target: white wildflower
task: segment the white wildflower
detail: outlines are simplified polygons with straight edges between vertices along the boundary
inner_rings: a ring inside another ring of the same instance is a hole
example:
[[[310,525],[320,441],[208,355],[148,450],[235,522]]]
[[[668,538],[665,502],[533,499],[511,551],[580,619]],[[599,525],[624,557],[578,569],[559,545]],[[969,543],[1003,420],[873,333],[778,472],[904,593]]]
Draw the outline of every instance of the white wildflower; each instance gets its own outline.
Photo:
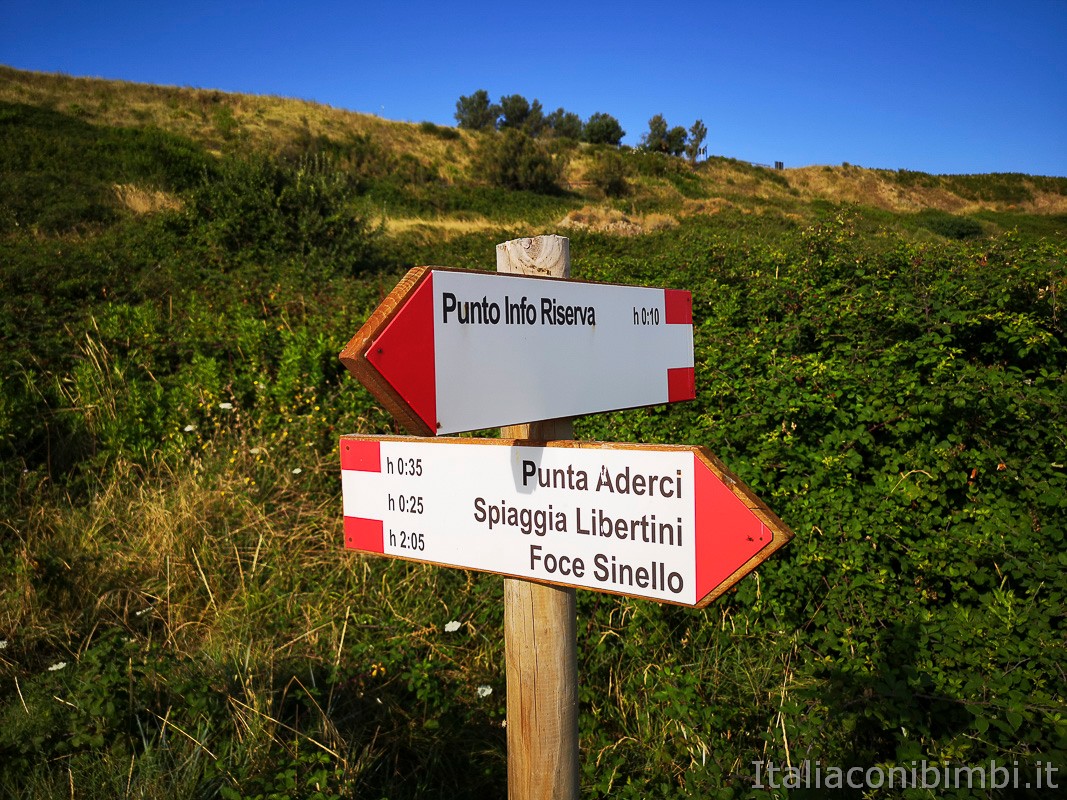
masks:
[[[297,475],[302,473],[302,468],[298,467],[292,469],[292,474]]]
[[[186,432],[192,432],[196,430],[196,426],[192,424],[187,424],[189,425],[184,426],[183,431]]]
[[[228,410],[233,408],[233,404],[229,402],[220,402],[218,408]]]
[[[4,639],[6,640],[0,640],[0,650],[6,649],[7,648],[9,644],[8,640]]]
[[[492,694],[492,687],[487,685],[477,687],[477,694],[479,698],[483,698],[487,697]]]
[[[445,631],[449,633],[456,632],[461,626],[461,622],[454,620],[449,622],[445,626]]]
[[[63,669],[67,666],[67,662],[58,662],[48,667],[48,671],[58,671]]]

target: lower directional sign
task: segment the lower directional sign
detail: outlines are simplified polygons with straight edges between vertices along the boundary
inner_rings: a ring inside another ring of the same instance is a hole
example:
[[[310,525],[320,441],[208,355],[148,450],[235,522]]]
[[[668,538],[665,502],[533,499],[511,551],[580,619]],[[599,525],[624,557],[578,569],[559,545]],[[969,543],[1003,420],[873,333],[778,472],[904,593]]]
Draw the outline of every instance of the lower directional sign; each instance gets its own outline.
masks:
[[[340,443],[346,548],[702,608],[723,593],[790,539],[794,534],[705,448],[563,441],[540,444],[513,440],[343,436]]]

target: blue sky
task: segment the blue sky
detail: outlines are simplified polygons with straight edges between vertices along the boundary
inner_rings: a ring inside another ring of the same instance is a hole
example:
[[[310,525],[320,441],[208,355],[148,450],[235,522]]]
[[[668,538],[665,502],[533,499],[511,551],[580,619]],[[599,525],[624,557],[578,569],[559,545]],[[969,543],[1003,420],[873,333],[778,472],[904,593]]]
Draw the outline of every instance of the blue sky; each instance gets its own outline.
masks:
[[[326,2],[322,0],[204,2],[0,0],[0,63],[22,69],[303,98],[391,119],[452,124],[457,98],[484,88],[494,100],[515,93],[540,100],[547,112],[561,106],[586,118],[595,111],[615,115],[627,133],[625,143],[638,144],[651,116],[662,113],[671,126],[705,121],[709,153],[786,166],[851,163],[863,166],[943,173],[1023,172],[1067,177],[1067,0],[836,2],[539,2]]]

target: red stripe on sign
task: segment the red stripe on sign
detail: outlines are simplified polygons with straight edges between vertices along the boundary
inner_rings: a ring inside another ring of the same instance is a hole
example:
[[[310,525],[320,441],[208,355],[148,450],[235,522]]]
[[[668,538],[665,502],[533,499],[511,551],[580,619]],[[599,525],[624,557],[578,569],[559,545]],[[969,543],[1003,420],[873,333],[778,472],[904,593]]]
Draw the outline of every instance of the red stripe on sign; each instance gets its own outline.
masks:
[[[669,368],[667,372],[668,394],[668,402],[675,402],[691,400],[696,398],[695,381],[695,368]]]
[[[380,442],[372,440],[359,440],[341,439],[340,444],[341,469],[368,472],[381,472]]]
[[[771,532],[747,505],[694,453],[696,536],[696,586],[698,602],[726,581],[772,540]]]
[[[667,324],[692,324],[692,296],[690,292],[685,290],[664,289],[665,320]]]
[[[384,554],[383,521],[344,516],[345,548]]]
[[[431,431],[437,431],[436,385],[433,294],[433,276],[432,271],[407,299],[403,306],[370,346],[365,355],[367,360],[388,382],[418,417],[424,421]]]

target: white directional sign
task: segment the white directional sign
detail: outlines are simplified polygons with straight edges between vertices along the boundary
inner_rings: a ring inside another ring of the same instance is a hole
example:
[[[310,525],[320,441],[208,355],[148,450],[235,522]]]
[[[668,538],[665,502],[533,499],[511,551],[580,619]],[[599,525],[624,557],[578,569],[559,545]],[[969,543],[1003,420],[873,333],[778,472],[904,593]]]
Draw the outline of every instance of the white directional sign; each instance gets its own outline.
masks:
[[[469,271],[419,268],[410,271],[341,353],[341,360],[410,432],[423,435],[442,434],[693,399],[695,391],[691,294],[687,291],[604,284]]]
[[[343,436],[340,443],[346,547],[351,549],[692,606],[706,606],[793,536],[783,523],[704,448],[560,441],[541,446],[510,440]]]

